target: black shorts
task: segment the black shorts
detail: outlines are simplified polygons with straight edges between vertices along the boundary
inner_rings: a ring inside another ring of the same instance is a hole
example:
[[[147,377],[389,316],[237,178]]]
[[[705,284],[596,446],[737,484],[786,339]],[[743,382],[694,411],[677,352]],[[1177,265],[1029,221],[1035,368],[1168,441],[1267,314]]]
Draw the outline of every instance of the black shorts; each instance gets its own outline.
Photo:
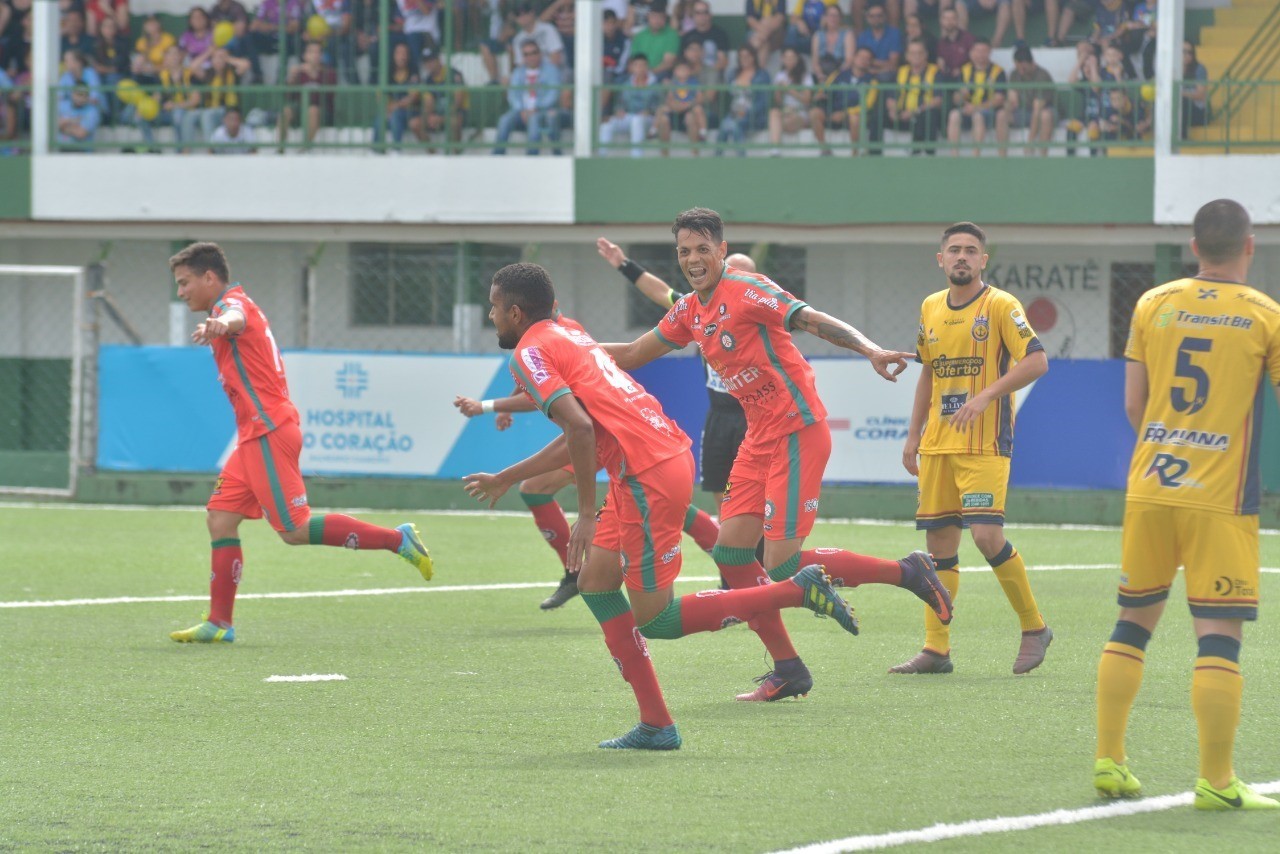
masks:
[[[747,426],[745,415],[738,411],[711,408],[708,412],[701,440],[701,489],[708,492],[723,493],[738,450],[746,434]]]

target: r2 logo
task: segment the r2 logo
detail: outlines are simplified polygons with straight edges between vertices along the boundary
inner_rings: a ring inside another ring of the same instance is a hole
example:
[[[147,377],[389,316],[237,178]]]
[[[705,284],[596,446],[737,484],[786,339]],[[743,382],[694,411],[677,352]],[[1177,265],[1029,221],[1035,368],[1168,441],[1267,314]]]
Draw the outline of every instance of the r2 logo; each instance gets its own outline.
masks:
[[[1156,455],[1143,478],[1148,478],[1154,475],[1158,477],[1162,487],[1173,488],[1178,488],[1184,485],[1182,478],[1186,475],[1190,468],[1190,461],[1163,452]]]

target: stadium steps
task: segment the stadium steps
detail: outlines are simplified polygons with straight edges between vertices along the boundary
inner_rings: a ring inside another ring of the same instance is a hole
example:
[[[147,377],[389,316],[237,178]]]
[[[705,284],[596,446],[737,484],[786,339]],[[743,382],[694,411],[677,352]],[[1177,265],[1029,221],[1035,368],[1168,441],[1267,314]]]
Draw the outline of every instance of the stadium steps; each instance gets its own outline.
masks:
[[[1223,142],[1223,147],[1186,148],[1187,153],[1223,153],[1228,143],[1237,144],[1276,142],[1276,147],[1251,147],[1239,150],[1254,153],[1273,153],[1280,149],[1280,12],[1276,0],[1235,0],[1230,8],[1216,10],[1213,25],[1201,28],[1198,58],[1205,67],[1210,81],[1210,120],[1208,125],[1189,129],[1189,139],[1196,142]],[[1250,92],[1234,87],[1229,91],[1222,81],[1232,78],[1253,81],[1274,81],[1277,85],[1260,87]]]

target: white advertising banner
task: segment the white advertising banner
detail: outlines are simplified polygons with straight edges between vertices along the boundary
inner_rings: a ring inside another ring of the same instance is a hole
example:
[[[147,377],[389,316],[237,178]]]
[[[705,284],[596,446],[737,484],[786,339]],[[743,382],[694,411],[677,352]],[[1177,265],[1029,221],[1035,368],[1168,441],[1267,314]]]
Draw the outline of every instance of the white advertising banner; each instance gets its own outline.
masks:
[[[1110,262],[1093,254],[1068,251],[1056,257],[1051,249],[1039,247],[1010,246],[993,249],[992,257],[983,275],[984,281],[1016,296],[1023,305],[1027,318],[1050,358],[1105,358],[1109,356],[1110,288]]]
[[[920,366],[912,363],[895,384],[884,380],[864,360],[841,358],[812,359],[819,393],[828,410],[828,419],[832,435],[832,453],[824,478],[825,482],[915,483],[915,479],[902,467],[901,460]]]
[[[501,356],[455,357],[342,353],[289,352],[285,356],[291,394],[298,409],[303,437],[302,470],[311,473],[410,476],[435,476],[467,423],[450,404],[461,390],[477,394],[488,387],[504,360]]]

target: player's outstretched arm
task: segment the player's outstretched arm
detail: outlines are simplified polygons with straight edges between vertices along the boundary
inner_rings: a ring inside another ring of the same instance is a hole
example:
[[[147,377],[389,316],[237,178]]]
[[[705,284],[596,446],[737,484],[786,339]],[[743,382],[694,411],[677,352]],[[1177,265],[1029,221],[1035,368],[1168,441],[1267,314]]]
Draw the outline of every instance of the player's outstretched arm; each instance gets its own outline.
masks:
[[[952,428],[960,432],[968,431],[970,424],[979,418],[991,402],[1023,388],[1048,372],[1048,357],[1042,349],[1028,354],[1003,376],[981,391],[970,397],[965,404],[952,415],[950,422]]]
[[[569,464],[570,458],[566,437],[562,435],[556,438],[541,450],[529,457],[495,474],[482,472],[464,476],[464,491],[478,501],[486,502],[491,509],[500,497],[514,485],[524,480],[562,468]]]
[[[856,329],[842,320],[807,306],[796,312],[792,317],[790,323],[791,328],[808,332],[828,342],[863,355],[870,361],[874,370],[885,379],[895,382],[898,375],[906,368],[908,360],[913,359],[914,353],[885,350],[872,342]]]
[[[642,366],[672,351],[672,347],[667,344],[654,332],[650,331],[629,344],[609,343],[599,345],[614,359],[621,370],[632,370]]]
[[[511,413],[535,411],[537,407],[525,394],[518,394],[502,398],[487,400],[478,400],[459,395],[454,398],[453,405],[467,418],[490,412],[501,413]]]
[[[564,431],[570,459],[574,467],[575,483],[578,495],[578,516],[572,528],[566,556],[566,571],[575,575],[585,566],[587,555],[595,533],[596,491],[595,475],[597,464],[596,458],[595,425],[586,411],[572,394],[562,394],[551,402],[547,415]]]
[[[1142,422],[1149,396],[1149,387],[1147,371],[1144,363],[1134,360],[1126,361],[1124,398],[1126,415],[1135,432],[1140,434]],[[1280,402],[1280,389],[1277,389],[1277,398]]]
[[[667,283],[635,262],[627,258],[620,247],[603,237],[599,237],[596,242],[597,250],[602,258],[621,273],[638,288],[643,295],[664,309],[671,307],[679,296]]]

